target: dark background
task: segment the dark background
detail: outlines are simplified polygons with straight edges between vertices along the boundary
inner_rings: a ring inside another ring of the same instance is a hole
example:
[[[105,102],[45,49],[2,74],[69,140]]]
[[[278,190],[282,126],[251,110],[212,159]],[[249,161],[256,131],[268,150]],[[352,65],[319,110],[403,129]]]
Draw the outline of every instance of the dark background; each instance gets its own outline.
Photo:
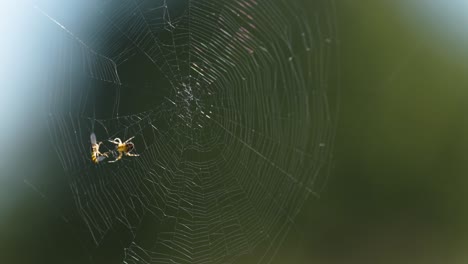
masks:
[[[461,48],[467,35],[461,32],[468,22],[452,16],[456,7],[461,9],[467,4],[462,1],[382,1],[349,0],[336,2],[341,52],[342,80],[340,113],[337,133],[334,164],[327,189],[318,200],[309,200],[284,246],[281,250],[275,263],[467,263],[467,198],[466,111],[468,62],[465,49]],[[434,2],[439,4],[440,9],[432,10]]]
[[[466,178],[466,128],[465,109],[468,61],[464,28],[468,28],[468,20],[457,19],[455,10],[467,7],[462,1],[444,1],[445,5],[434,6],[434,1],[400,1],[338,0],[335,5],[340,48],[341,84],[340,107],[332,168],[327,187],[319,198],[310,198],[299,215],[294,226],[279,251],[274,263],[466,263],[468,209],[466,205],[468,182]],[[46,259],[50,261],[71,258],[87,261],[87,256],[95,254],[82,246],[83,242],[76,239],[70,226],[39,195],[23,183],[3,178],[1,190],[0,241],[0,263],[42,263]],[[55,153],[41,147],[41,142],[30,141],[26,138],[22,143],[32,150],[26,154],[10,154],[4,149],[4,155],[13,155],[21,168],[18,175],[43,173],[54,169],[41,167],[41,161]],[[34,156],[34,166],[25,165],[18,157]],[[11,173],[6,166],[1,168],[6,175]],[[309,4],[304,0],[304,9]]]

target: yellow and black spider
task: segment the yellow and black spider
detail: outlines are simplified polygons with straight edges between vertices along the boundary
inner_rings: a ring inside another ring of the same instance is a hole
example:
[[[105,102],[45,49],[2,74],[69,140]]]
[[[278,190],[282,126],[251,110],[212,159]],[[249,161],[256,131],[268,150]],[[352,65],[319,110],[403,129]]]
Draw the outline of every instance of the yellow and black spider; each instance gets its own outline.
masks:
[[[109,140],[109,142],[116,144],[116,148],[115,151],[117,151],[118,155],[116,159],[112,161],[108,161],[111,163],[115,162],[119,160],[124,156],[122,155],[129,156],[140,156],[137,154],[130,153],[133,149],[134,151],[134,143],[129,140],[131,140],[135,137],[131,137],[124,142],[122,142],[120,138],[116,138],[113,140]]]

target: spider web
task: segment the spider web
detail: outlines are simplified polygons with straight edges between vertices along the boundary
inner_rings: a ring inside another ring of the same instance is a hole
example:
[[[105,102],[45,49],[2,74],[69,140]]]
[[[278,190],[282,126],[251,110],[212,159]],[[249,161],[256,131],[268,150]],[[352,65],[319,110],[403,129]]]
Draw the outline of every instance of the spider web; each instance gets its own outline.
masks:
[[[122,241],[123,263],[230,263],[247,254],[255,255],[255,262],[270,262],[284,239],[306,199],[311,195],[318,196],[326,181],[335,122],[334,114],[336,86],[330,81],[335,72],[330,60],[336,56],[333,5],[328,1],[317,1],[309,6],[317,9],[306,13],[292,1],[281,0],[117,1],[86,3],[37,3],[36,8],[45,21],[47,31],[52,37],[48,38],[49,60],[54,69],[43,80],[51,87],[48,124],[51,139],[72,195],[75,209],[95,245],[100,245],[111,232],[118,232]],[[101,152],[113,150],[113,145],[107,141],[118,137],[124,141],[132,136],[139,157],[124,157],[116,163],[107,163],[114,156],[95,166],[91,161],[89,136],[94,132],[102,143]],[[69,9],[87,16],[65,16],[63,10]]]

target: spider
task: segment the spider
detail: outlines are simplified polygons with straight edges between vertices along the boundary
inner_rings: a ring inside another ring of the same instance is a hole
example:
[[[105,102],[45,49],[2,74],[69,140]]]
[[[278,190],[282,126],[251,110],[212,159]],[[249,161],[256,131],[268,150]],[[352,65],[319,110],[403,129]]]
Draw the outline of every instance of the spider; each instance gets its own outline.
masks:
[[[140,156],[137,154],[130,153],[134,148],[134,143],[129,140],[131,140],[135,137],[134,136],[124,141],[126,142],[122,142],[120,138],[116,138],[113,140],[109,140],[109,142],[110,142],[117,145],[115,150],[118,152],[118,155],[116,159],[112,161],[109,161],[109,163],[117,162],[119,160],[124,156],[122,155],[131,156]]]

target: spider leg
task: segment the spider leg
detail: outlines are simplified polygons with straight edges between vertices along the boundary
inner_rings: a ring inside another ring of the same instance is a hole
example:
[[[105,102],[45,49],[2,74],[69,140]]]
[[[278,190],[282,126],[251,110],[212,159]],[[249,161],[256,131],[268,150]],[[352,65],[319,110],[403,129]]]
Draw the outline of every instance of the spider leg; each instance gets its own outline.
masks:
[[[128,152],[124,154],[127,156],[135,156],[133,157],[138,156],[139,156],[139,154],[135,154]]]
[[[127,139],[124,143],[127,143],[134,138],[136,137],[134,136],[130,137],[132,138]]]
[[[122,152],[119,152],[119,153],[118,157],[114,160],[113,161],[109,161],[109,163],[113,163],[116,162],[122,158]]]
[[[114,140],[107,140],[110,142],[117,145],[120,143],[118,142],[117,142]]]

